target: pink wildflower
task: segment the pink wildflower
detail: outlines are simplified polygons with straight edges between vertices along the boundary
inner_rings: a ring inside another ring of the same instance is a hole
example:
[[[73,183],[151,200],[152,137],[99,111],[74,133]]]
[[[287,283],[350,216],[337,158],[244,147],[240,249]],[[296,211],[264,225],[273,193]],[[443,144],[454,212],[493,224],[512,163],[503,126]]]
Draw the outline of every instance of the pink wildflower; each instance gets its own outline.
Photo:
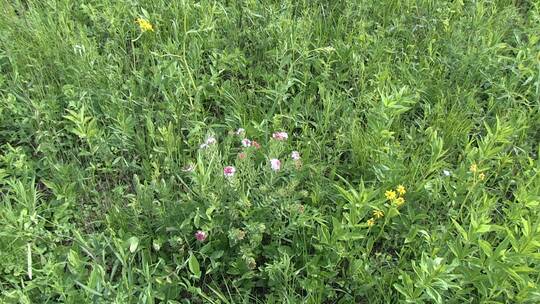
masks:
[[[257,141],[253,141],[251,142],[252,146],[253,146],[257,149],[261,148],[261,146]]]
[[[242,145],[245,147],[250,147],[252,145],[252,141],[246,138],[242,140]]]
[[[277,171],[279,171],[281,166],[281,161],[278,159],[271,159],[270,162],[272,170]]]
[[[202,242],[206,240],[207,236],[208,236],[206,232],[199,230],[195,233],[195,239],[196,237],[197,241]]]
[[[296,161],[300,160],[301,156],[300,158],[300,153],[297,151],[292,151],[291,156],[292,159]]]
[[[283,141],[288,139],[288,134],[286,132],[280,131],[281,132],[277,132],[273,133],[273,137],[274,139],[279,141]]]
[[[238,154],[238,158],[241,159],[245,159],[247,156],[247,154],[243,152],[242,152]]]
[[[234,175],[236,171],[235,167],[231,166],[226,166],[223,171],[224,172],[224,176],[226,177],[230,177],[234,176]]]

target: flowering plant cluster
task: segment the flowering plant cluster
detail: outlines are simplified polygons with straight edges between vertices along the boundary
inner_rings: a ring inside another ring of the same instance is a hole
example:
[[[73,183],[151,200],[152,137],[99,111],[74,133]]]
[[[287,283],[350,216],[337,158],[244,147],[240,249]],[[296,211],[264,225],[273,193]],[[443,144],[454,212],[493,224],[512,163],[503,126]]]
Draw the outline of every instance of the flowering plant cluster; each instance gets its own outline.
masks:
[[[284,131],[275,131],[268,142],[261,144],[257,139],[247,136],[246,129],[240,128],[219,140],[215,135],[208,135],[199,146],[198,160],[185,164],[181,171],[185,173],[196,188],[202,180],[201,171],[206,172],[221,167],[221,175],[225,178],[225,183],[219,183],[214,170],[206,176],[210,179],[203,181],[213,183],[218,190],[212,197],[215,207],[208,207],[214,212],[225,211],[222,207],[233,213],[221,218],[222,224],[230,225],[239,216],[238,212],[247,212],[253,207],[250,199],[253,195],[266,193],[268,200],[268,194],[271,189],[279,189],[279,196],[294,194],[291,185],[296,185],[295,181],[287,185],[284,181],[291,177],[281,173],[286,172],[299,175],[302,167],[302,157],[299,151],[290,149],[289,134]],[[250,239],[264,232],[266,225],[256,224],[248,224],[247,226],[254,225],[257,229],[246,227],[246,223],[239,223],[243,227],[231,226],[228,232],[221,232],[223,227],[216,227],[218,222],[215,218],[207,222],[202,218],[195,221],[196,230],[193,235],[194,239],[199,243],[204,243],[215,238],[216,233],[220,239],[220,233],[226,234],[232,243],[236,245],[245,243],[244,239]],[[243,252],[243,260],[249,268],[253,268],[256,263],[252,253]],[[222,200],[236,199],[238,195],[247,196],[245,200],[238,201],[226,207],[220,202],[214,201],[218,197]],[[304,213],[305,207],[300,203],[296,203],[286,207],[300,213]],[[264,206],[258,206],[267,210],[262,212],[272,211]],[[244,247],[244,251],[255,250]],[[235,157],[229,157],[220,152],[228,154]],[[208,164],[213,164],[209,169]],[[203,193],[213,192],[208,190]]]
[[[260,149],[261,145],[256,141],[245,137],[245,129],[240,128],[233,133],[241,138],[240,142],[242,149],[238,154],[238,159],[245,159],[250,149],[248,148]],[[268,162],[271,169],[275,172],[281,171],[282,161],[278,158],[269,158]],[[236,173],[236,167],[232,165],[228,165],[223,168],[223,175],[228,178],[233,177]],[[286,141],[288,138],[288,132],[281,131],[273,133],[272,139],[276,141]],[[217,141],[214,136],[209,136],[200,146],[201,149],[205,149],[217,143]],[[290,157],[294,162],[297,168],[301,166],[301,161],[300,152],[296,151],[291,151]],[[192,166],[191,164],[186,166]]]

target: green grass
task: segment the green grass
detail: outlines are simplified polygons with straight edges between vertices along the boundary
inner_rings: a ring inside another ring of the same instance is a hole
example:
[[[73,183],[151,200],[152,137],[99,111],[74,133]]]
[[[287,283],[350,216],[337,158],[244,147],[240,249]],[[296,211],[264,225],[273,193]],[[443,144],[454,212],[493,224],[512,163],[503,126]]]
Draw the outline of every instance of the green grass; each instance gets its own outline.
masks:
[[[0,0],[0,303],[539,303],[540,293],[540,2],[531,0],[453,1],[422,0],[350,1],[138,1]],[[402,184],[406,189],[404,205],[385,199],[385,192]],[[236,129],[245,128],[245,136],[260,143],[261,148],[242,148]],[[142,32],[135,19],[144,18],[153,24],[154,31]],[[288,131],[287,141],[271,139],[275,131]],[[270,170],[269,159],[280,158],[281,171]],[[224,178],[223,167],[236,166],[234,178]],[[198,146],[213,135],[218,142],[203,150]],[[199,243],[194,235],[198,229],[207,233],[207,239]],[[369,227],[375,209],[385,213]],[[292,150],[300,151],[301,163],[290,159]],[[195,172],[182,170],[191,164]],[[246,159],[237,157],[245,149]]]

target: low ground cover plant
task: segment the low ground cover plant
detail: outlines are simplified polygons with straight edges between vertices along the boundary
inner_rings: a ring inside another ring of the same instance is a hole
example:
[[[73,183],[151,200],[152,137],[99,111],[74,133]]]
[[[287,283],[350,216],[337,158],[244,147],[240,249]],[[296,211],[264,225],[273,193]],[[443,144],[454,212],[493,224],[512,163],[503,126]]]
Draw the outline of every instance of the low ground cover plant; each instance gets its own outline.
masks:
[[[0,303],[536,303],[540,302],[540,161],[540,3],[533,1],[138,1],[0,0]]]

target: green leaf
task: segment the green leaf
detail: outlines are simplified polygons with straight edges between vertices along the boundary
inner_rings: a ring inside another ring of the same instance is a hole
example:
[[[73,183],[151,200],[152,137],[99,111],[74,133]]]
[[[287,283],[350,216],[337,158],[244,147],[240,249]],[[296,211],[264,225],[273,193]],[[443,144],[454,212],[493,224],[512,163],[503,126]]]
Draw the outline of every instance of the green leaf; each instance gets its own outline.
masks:
[[[213,252],[210,256],[210,257],[212,260],[216,260],[220,258],[222,255],[223,257],[224,251],[222,250],[217,250]]]
[[[139,242],[139,238],[134,236],[128,239],[129,249],[131,253],[134,253],[136,250],[138,246]]]
[[[339,240],[345,240],[352,241],[362,239],[366,238],[365,237],[364,231],[351,231],[345,233],[340,236]]]
[[[476,231],[478,233],[485,233],[491,231],[491,225],[481,224],[483,225],[480,225]]]
[[[463,228],[456,220],[452,219],[451,219],[455,227],[459,232],[461,234],[465,241],[468,241],[468,235],[466,231]]]
[[[491,256],[493,252],[492,246],[486,241],[482,240],[478,240],[479,245],[480,247],[483,251],[488,257],[492,257]]]
[[[196,279],[200,278],[201,273],[200,268],[199,262],[193,254],[191,254],[189,259],[188,262],[188,266],[190,271]]]
[[[77,252],[71,249],[70,250],[68,254],[68,259],[69,265],[75,269],[78,269],[81,263],[79,256]]]
[[[392,218],[400,214],[399,210],[398,209],[394,207],[390,207],[387,212],[386,217],[388,218]]]

